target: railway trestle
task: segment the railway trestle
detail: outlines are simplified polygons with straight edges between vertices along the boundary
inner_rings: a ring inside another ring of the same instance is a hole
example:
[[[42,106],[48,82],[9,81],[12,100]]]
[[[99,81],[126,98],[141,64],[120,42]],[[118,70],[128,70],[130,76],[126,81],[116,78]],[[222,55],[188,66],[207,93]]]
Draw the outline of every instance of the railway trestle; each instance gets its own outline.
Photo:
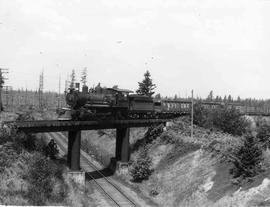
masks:
[[[71,171],[80,171],[80,159],[81,137],[81,131],[84,130],[111,129],[116,129],[116,141],[115,160],[116,162],[127,163],[129,162],[130,154],[130,145],[129,140],[130,132],[130,128],[143,127],[148,127],[154,125],[160,124],[164,124],[169,120],[161,119],[147,119],[143,120],[125,120],[103,121],[69,121],[47,120],[25,121],[5,122],[4,124],[10,125],[14,125],[18,130],[27,133],[36,133],[55,132],[68,131],[68,145],[67,164]]]

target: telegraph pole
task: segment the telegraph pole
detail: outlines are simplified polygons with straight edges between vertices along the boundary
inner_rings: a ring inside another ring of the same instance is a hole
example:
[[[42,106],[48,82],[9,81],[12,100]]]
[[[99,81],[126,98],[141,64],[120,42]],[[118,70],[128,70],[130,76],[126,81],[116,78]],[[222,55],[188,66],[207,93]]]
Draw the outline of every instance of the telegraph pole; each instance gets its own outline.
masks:
[[[61,75],[59,75],[59,79],[58,92],[58,108],[59,110],[61,106],[60,101],[61,96],[60,98],[61,84]]]
[[[42,109],[43,105],[43,93],[44,81],[44,77],[43,70],[40,75],[39,82],[39,109]]]
[[[2,96],[2,90],[4,86],[5,80],[8,78],[4,77],[5,76],[3,75],[8,73],[8,69],[0,68],[0,112],[3,111],[3,107]]]
[[[191,101],[191,138],[193,138],[193,122],[194,110],[194,106],[193,93],[193,89],[191,92],[192,97],[190,98],[192,98]]]

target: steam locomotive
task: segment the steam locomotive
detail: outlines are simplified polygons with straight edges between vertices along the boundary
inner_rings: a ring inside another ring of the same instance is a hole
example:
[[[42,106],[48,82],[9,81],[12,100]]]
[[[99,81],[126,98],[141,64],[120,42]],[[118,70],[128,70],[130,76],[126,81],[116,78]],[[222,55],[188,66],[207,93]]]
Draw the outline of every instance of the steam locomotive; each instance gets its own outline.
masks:
[[[69,108],[64,108],[60,113],[59,120],[101,120],[116,119],[120,120],[127,119],[137,119],[142,118],[146,119],[161,118],[171,118],[189,113],[190,109],[190,105],[189,101],[180,101],[162,100],[154,99],[151,97],[143,95],[135,94],[130,90],[114,88],[103,88],[99,85],[93,89],[89,90],[87,86],[83,86],[81,92],[78,88],[70,90],[66,95],[66,102]]]

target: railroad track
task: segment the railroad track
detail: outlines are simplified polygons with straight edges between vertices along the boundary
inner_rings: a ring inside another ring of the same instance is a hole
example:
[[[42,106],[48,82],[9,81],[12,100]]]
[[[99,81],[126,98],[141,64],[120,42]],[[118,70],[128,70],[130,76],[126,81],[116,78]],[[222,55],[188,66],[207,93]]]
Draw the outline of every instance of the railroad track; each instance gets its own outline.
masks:
[[[112,180],[111,178],[107,178],[96,165],[92,163],[89,157],[86,153],[81,150],[81,154],[80,165],[81,167],[85,172],[88,178],[88,182],[93,183],[97,186],[100,191],[107,199],[108,203],[110,203],[110,206],[120,206],[118,207],[127,206],[125,207],[134,206],[139,206],[123,192],[121,188],[116,185]],[[49,137],[54,139],[58,145],[60,153],[64,155],[67,151],[67,137],[62,134],[63,133],[57,132],[55,133],[46,133]],[[96,176],[92,175],[91,171],[92,172],[96,172]]]

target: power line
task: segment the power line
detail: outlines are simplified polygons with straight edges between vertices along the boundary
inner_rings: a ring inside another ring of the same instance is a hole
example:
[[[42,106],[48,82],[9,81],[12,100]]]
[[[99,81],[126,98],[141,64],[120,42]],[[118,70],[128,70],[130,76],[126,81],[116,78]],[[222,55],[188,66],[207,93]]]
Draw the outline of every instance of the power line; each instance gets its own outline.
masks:
[[[191,95],[191,138],[193,138],[193,123],[194,119],[193,121],[194,116],[193,118],[194,114],[194,103],[193,94],[193,90],[192,88]]]
[[[61,87],[61,75],[59,75],[59,79],[58,92],[58,110],[61,106],[60,100],[61,96],[60,98],[61,94],[60,95]]]
[[[42,109],[43,107],[43,94],[44,80],[44,75],[43,71],[42,71],[39,78],[39,108]]]
[[[0,111],[3,111],[3,107],[2,96],[2,90],[4,86],[5,80],[9,79],[8,78],[3,76],[5,75],[3,74],[8,74],[9,70],[8,72],[9,69],[5,68],[0,68]]]

